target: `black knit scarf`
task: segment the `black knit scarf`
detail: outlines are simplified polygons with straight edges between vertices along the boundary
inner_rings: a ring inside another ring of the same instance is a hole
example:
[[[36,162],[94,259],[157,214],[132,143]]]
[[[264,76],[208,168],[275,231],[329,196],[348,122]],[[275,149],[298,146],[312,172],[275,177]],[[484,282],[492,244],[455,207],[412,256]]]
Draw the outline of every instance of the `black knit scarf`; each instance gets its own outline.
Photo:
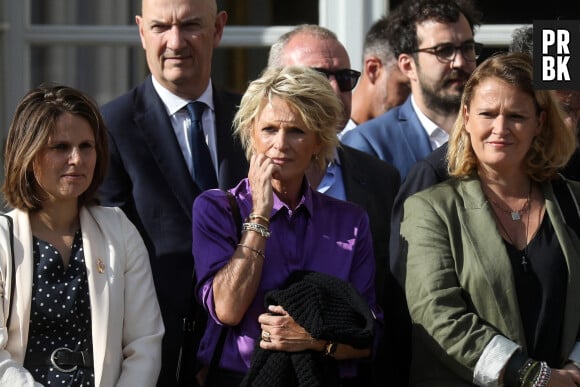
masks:
[[[290,315],[316,339],[338,342],[358,348],[368,348],[373,344],[374,320],[368,304],[350,283],[329,275],[310,271],[298,271],[292,273],[282,288],[268,292],[265,296],[265,305],[281,305]],[[290,387],[298,386],[302,387],[331,386],[338,386],[338,371],[337,362],[332,358],[322,356],[321,352],[305,351],[295,353],[264,350],[260,348],[258,343],[254,352],[250,368],[240,387],[260,387],[265,386]]]

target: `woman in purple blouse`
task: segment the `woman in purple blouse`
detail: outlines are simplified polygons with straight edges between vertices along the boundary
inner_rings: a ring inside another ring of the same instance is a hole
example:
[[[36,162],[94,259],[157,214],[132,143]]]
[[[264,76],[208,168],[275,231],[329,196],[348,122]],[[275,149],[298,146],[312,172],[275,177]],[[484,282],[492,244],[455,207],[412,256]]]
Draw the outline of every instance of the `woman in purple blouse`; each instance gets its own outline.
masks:
[[[314,351],[338,360],[342,379],[356,377],[353,359],[371,356],[372,345],[361,349],[339,342],[316,339],[279,305],[264,306],[264,297],[267,292],[281,287],[293,271],[306,270],[328,274],[350,283],[366,301],[376,321],[382,321],[382,313],[376,306],[374,283],[374,261],[368,217],[364,210],[356,205],[317,192],[309,186],[307,178],[309,169],[322,168],[334,158],[337,145],[337,127],[342,116],[342,106],[332,89],[328,79],[309,68],[289,67],[282,69],[268,69],[247,88],[234,122],[235,132],[245,147],[250,163],[249,175],[230,191],[236,198],[244,224],[239,225],[234,218],[225,192],[218,189],[206,191],[195,200],[193,208],[193,250],[197,280],[196,295],[211,316],[197,356],[209,366],[223,326],[228,330],[219,362],[219,371],[212,370],[212,386],[238,385],[250,366],[252,355],[257,345],[262,349],[287,352]],[[238,229],[241,225],[242,233],[238,240]]]

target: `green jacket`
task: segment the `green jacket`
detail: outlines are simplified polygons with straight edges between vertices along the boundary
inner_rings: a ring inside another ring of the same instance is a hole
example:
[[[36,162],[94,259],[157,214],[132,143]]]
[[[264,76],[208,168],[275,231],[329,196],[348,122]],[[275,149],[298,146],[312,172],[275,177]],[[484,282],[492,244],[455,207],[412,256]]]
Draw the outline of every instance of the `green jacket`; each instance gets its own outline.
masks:
[[[509,257],[478,179],[470,178],[465,180],[451,179],[412,196],[405,202],[404,211],[405,215],[401,227],[401,258],[406,260],[406,293],[413,326],[413,358],[411,368],[411,385],[440,386],[460,386],[473,385],[475,365],[493,336],[501,335],[521,346],[525,354],[526,344]],[[561,343],[562,365],[580,338],[580,240],[574,231],[566,225],[550,183],[544,183],[542,187],[546,209],[564,254],[568,267],[568,285]],[[580,203],[580,183],[569,182],[576,199]]]

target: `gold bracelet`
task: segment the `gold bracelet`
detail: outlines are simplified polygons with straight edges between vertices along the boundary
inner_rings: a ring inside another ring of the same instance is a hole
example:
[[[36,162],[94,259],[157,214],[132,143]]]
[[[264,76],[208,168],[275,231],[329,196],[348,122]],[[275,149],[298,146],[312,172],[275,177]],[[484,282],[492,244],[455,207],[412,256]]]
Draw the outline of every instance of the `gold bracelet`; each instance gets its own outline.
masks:
[[[261,220],[265,222],[269,225],[270,223],[270,219],[260,214],[254,213],[250,213],[248,217],[251,220],[257,219]]]
[[[263,251],[259,249],[256,249],[246,245],[239,243],[236,245],[247,249],[253,252],[257,255],[261,257],[263,259],[265,259],[265,255]]]

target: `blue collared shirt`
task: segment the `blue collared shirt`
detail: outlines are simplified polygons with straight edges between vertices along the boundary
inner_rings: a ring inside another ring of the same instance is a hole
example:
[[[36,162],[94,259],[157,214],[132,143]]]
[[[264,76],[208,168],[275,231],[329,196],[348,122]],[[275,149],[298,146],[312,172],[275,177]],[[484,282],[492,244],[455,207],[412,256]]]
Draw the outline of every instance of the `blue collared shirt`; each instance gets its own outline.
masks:
[[[342,173],[341,164],[340,160],[336,151],[335,152],[334,160],[330,162],[327,168],[326,172],[318,186],[317,189],[318,192],[324,193],[332,197],[342,200],[346,200],[346,195]]]

